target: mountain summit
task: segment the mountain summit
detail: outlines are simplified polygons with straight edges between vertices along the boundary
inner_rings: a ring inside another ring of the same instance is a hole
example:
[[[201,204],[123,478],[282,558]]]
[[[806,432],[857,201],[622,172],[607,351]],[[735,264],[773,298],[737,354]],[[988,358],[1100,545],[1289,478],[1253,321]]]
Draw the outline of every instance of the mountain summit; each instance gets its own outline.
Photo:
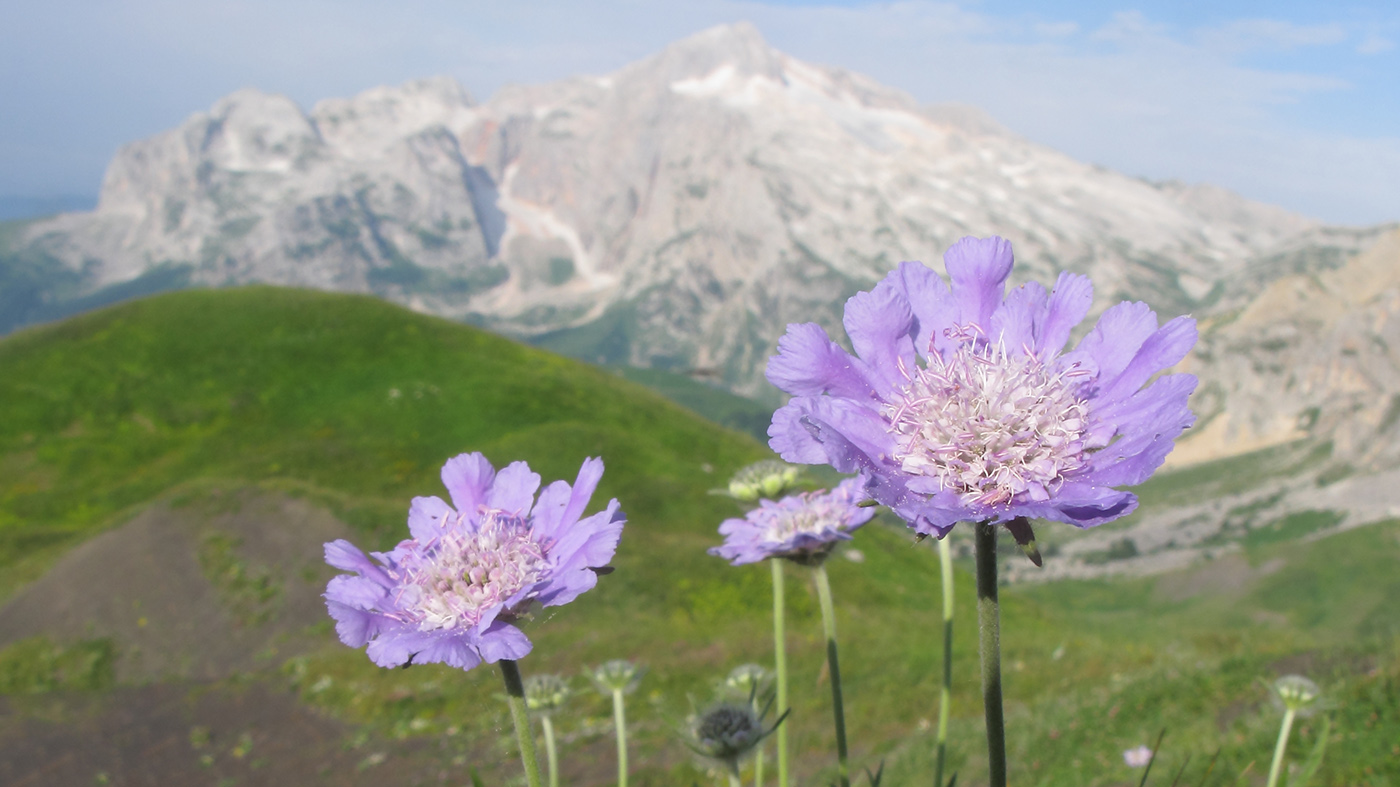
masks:
[[[741,393],[767,392],[760,372],[787,322],[809,320],[836,327],[844,298],[876,281],[900,260],[921,259],[936,267],[944,249],[962,235],[1004,235],[1016,245],[1019,275],[1047,281],[1064,268],[1091,275],[1100,303],[1141,298],[1165,313],[1216,313],[1239,307],[1277,276],[1337,265],[1375,233],[1323,229],[1310,220],[1209,187],[1149,182],[1079,162],[1018,137],[971,107],[922,107],[910,96],[848,71],[805,63],[771,48],[750,24],[708,29],[609,75],[506,88],[479,105],[453,79],[441,77],[324,101],[306,112],[285,97],[241,89],[175,129],[123,147],[109,167],[98,210],[30,224],[19,247],[65,270],[77,294],[175,269],[202,285],[263,282],[378,294],[423,311],[472,321],[592,360],[706,371]]]

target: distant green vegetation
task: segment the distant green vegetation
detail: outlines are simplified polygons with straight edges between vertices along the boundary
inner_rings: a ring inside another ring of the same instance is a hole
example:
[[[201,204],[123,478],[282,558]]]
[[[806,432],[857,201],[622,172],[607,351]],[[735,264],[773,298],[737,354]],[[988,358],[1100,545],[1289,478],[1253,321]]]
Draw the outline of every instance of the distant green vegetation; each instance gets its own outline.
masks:
[[[547,479],[573,479],[583,456],[601,455],[608,466],[594,508],[615,495],[630,517],[613,573],[572,605],[547,611],[526,627],[536,647],[521,669],[577,675],[583,666],[618,657],[636,658],[651,668],[632,707],[638,784],[686,784],[699,777],[672,730],[730,667],[769,656],[769,580],[766,566],[731,567],[707,554],[720,521],[739,512],[732,501],[708,494],[736,468],[767,453],[752,437],[717,426],[615,374],[369,298],[260,287],[163,295],[19,333],[0,344],[0,599],[36,577],[64,551],[162,498],[196,497],[205,485],[254,485],[304,495],[329,507],[357,529],[361,545],[385,547],[401,538],[411,496],[443,493],[437,473],[444,458],[479,449],[498,464],[524,458]],[[1013,783],[1080,786],[1136,783],[1120,753],[1169,730],[1154,784],[1166,784],[1187,754],[1194,755],[1183,783],[1196,784],[1216,747],[1223,749],[1211,785],[1228,784],[1251,760],[1267,761],[1277,720],[1257,679],[1299,671],[1320,682],[1335,706],[1335,743],[1316,785],[1400,785],[1400,719],[1400,630],[1392,599],[1399,597],[1400,523],[1386,523],[1303,544],[1295,536],[1321,527],[1320,513],[1261,525],[1240,556],[1210,562],[1182,576],[1008,587],[1003,594],[1004,651]],[[834,558],[830,566],[843,645],[842,668],[855,763],[889,762],[889,785],[929,783],[939,668],[937,558],[884,516],[855,537],[864,562]],[[282,661],[279,673],[307,702],[391,739],[437,736],[459,741],[488,784],[502,783],[518,771],[496,673],[429,666],[383,671],[335,641],[328,624],[317,629],[326,646]],[[802,569],[788,570],[794,741],[806,768],[828,766],[830,730],[816,598]],[[100,646],[31,640],[0,652],[0,694],[105,684]],[[953,750],[962,785],[978,782],[981,753],[973,588],[969,567],[959,566]],[[1251,459],[1165,475],[1140,490],[1148,506],[1206,499],[1318,461],[1322,451],[1293,447]],[[238,561],[232,542],[204,541],[198,557],[228,602],[253,614],[276,605],[276,579]],[[559,721],[565,763],[607,732],[604,699],[585,693]]]

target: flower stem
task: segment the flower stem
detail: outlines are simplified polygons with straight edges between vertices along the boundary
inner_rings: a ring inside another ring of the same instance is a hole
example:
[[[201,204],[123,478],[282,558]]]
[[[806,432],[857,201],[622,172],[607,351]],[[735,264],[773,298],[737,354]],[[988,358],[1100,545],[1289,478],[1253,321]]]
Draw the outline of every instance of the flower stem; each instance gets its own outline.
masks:
[[[764,772],[764,742],[760,741],[759,745],[755,751],[754,762],[754,787],[762,787]],[[757,697],[754,697],[751,704],[756,714],[761,713],[762,709],[759,705]]]
[[[516,662],[503,659],[498,662],[502,673],[512,717],[529,787],[542,787],[534,738],[527,715],[523,684]]]
[[[782,559],[769,559],[772,568],[773,591],[773,607],[777,713],[781,714],[788,711],[788,691],[784,620],[785,610],[785,586]],[[779,787],[789,787],[789,761],[787,727],[785,721],[774,734],[776,738],[778,783]]]
[[[548,781],[549,787],[559,787],[557,750],[551,716],[544,713],[541,718],[544,736],[548,768]]]
[[[1006,787],[1005,733],[1000,663],[999,616],[996,549],[997,525],[991,522],[978,522],[975,527],[979,628],[979,646],[988,750],[990,787]]]
[[[1279,736],[1276,745],[1266,787],[1275,787],[1281,771],[1288,739],[1296,711],[1292,708],[1286,708]]]
[[[827,645],[828,664],[833,700],[833,708],[838,759],[838,775],[840,787],[849,787],[850,783],[848,774],[847,747],[842,690],[836,636],[834,609],[829,581],[824,565],[819,562],[813,569],[817,587]]]
[[[628,779],[626,735],[626,725],[623,693],[621,689],[613,689],[612,693],[617,744],[618,776],[618,787],[626,787]]]
[[[737,773],[732,772],[728,774],[728,780],[730,787],[743,787],[740,778]]]
[[[943,608],[943,669],[938,721],[935,787],[944,787],[943,776],[946,758],[947,736],[951,702],[954,599],[953,567],[950,546],[946,537],[936,541],[939,552]]]

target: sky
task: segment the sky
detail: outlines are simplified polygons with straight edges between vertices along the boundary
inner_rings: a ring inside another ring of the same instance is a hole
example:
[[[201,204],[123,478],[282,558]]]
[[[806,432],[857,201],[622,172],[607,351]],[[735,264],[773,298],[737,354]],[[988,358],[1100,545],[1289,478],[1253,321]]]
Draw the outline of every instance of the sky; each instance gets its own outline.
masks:
[[[504,84],[546,82],[577,74],[605,74],[710,26],[744,20],[755,24],[771,45],[802,60],[861,72],[927,103],[958,102],[978,106],[1016,133],[1079,159],[1136,176],[1210,183],[1326,221],[1358,225],[1400,220],[1400,2],[1093,0],[1060,3],[1005,0],[885,3],[796,0],[573,0],[400,0],[0,0],[0,198],[97,194],[106,165],[121,144],[171,128],[241,86],[287,94],[307,108],[318,100],[437,74],[451,74],[483,102]]]

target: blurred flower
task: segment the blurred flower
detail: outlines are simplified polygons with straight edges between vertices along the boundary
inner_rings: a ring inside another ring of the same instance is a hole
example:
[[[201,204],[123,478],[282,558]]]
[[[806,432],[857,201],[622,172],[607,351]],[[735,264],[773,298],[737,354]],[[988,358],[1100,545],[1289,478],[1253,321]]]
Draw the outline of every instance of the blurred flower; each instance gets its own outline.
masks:
[[[775,498],[782,494],[795,488],[800,478],[801,471],[800,467],[776,460],[765,460],[744,467],[735,474],[729,483],[727,492],[730,496],[743,502],[754,502],[761,498]]]
[[[561,676],[553,674],[540,674],[526,678],[524,684],[526,707],[532,712],[548,714],[559,710],[572,695],[573,690],[569,682]]]
[[[635,690],[646,671],[630,660],[618,659],[608,661],[590,670],[587,674],[601,694],[609,695],[618,691],[628,695]]]
[[[751,697],[761,695],[767,688],[774,678],[774,674],[763,666],[756,664],[745,664],[734,668],[725,679],[725,686],[730,689],[740,694]]]
[[[1178,434],[1195,420],[1186,403],[1197,382],[1191,374],[1155,375],[1181,360],[1197,339],[1194,320],[1181,316],[1159,327],[1156,316],[1144,303],[1120,303],[1107,310],[1074,350],[1062,353],[1074,327],[1087,315],[1092,303],[1092,283],[1080,274],[1061,273],[1052,293],[1033,282],[1004,293],[1014,260],[1010,244],[1002,238],[963,238],[944,255],[952,286],[919,262],[905,262],[869,292],[859,293],[846,302],[844,324],[857,356],[851,356],[814,323],[790,325],[767,369],[768,380],[794,397],[774,414],[769,445],[790,463],[830,464],[840,472],[863,473],[868,496],[892,509],[921,534],[943,536],[956,522],[1045,518],[1087,528],[1128,514],[1137,506],[1136,496],[1112,487],[1141,483],[1162,463]]]
[[[1308,716],[1315,710],[1314,705],[1321,693],[1320,688],[1312,681],[1304,677],[1296,675],[1286,675],[1276,680],[1272,687],[1275,696],[1286,710],[1292,711],[1301,716]]]
[[[444,465],[441,477],[452,498],[452,506],[437,497],[414,498],[407,518],[411,537],[388,553],[372,553],[378,564],[345,539],[325,544],[326,563],[356,574],[333,577],[324,596],[342,642],[354,648],[366,645],[369,658],[383,668],[438,661],[464,670],[505,659],[516,660],[529,653],[532,644],[515,624],[534,605],[549,607],[567,603],[596,584],[598,572],[614,555],[625,519],[614,499],[599,513],[580,519],[604,471],[601,459],[586,459],[573,486],[556,480],[535,497],[541,479],[523,462],[515,462],[497,473],[483,455],[474,453],[457,456]]]
[[[730,773],[737,775],[740,763],[757,749],[758,745],[778,727],[783,718],[766,728],[764,720],[771,705],[760,711],[751,703],[719,702],[699,714],[692,720],[686,745],[699,755],[723,767]]]
[[[1153,750],[1144,745],[1123,751],[1123,758],[1126,765],[1136,768],[1141,767],[1145,767],[1152,761],[1153,755]]]
[[[840,541],[852,540],[849,533],[870,520],[876,511],[873,507],[859,507],[856,502],[864,496],[860,493],[861,481],[848,478],[831,491],[806,492],[788,496],[777,502],[765,500],[742,519],[733,518],[724,521],[718,530],[725,538],[724,545],[708,549],[709,553],[730,560],[733,565],[751,563],[774,557],[786,558],[804,564],[821,562]]]

